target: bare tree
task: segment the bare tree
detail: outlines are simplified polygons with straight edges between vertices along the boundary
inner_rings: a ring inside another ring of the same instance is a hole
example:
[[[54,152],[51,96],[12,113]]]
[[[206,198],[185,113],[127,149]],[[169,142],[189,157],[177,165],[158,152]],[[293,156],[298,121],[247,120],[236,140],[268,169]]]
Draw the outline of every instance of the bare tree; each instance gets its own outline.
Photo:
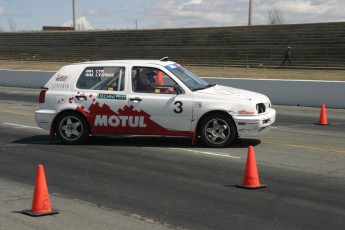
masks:
[[[275,8],[271,8],[273,9],[268,10],[268,23],[272,25],[279,25],[284,23],[284,19],[282,14],[280,10]]]

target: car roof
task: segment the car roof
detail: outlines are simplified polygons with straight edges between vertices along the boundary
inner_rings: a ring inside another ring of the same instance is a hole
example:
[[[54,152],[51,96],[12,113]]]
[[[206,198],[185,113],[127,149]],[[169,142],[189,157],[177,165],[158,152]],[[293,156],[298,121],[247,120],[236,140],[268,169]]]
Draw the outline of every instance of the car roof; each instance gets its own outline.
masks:
[[[176,63],[171,61],[152,60],[102,60],[100,61],[89,61],[77,63],[75,64],[78,65],[83,64],[88,65],[99,64],[108,64],[106,65],[113,64],[123,64],[140,65],[153,64],[163,66],[171,65]]]

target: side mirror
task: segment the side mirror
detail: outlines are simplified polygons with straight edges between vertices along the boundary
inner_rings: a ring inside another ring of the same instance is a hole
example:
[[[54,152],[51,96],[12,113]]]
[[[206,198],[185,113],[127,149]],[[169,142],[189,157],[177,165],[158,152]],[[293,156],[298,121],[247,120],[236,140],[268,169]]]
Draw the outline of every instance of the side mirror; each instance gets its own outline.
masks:
[[[174,86],[175,93],[178,95],[181,94],[185,93],[184,92],[181,86],[177,84]]]

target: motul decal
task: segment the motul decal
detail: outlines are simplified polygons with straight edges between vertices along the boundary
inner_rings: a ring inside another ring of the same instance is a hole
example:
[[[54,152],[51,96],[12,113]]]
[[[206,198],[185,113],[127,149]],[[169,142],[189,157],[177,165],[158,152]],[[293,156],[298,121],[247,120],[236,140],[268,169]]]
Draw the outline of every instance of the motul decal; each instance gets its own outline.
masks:
[[[101,115],[96,115],[94,126],[106,126],[119,127],[117,126],[124,127],[129,127],[133,128],[138,127],[145,128],[148,126],[145,122],[145,117],[143,116],[119,116],[111,115],[113,116]]]
[[[92,134],[126,134],[149,135],[159,135],[182,136],[190,136],[193,134],[191,132],[171,130],[165,128],[155,122],[151,119],[151,115],[142,110],[139,111],[135,109],[133,105],[130,106],[126,105],[121,109],[115,112],[111,109],[109,105],[105,104],[100,105],[97,101],[94,101],[87,109],[83,106],[78,106],[76,109],[84,114],[90,126]]]

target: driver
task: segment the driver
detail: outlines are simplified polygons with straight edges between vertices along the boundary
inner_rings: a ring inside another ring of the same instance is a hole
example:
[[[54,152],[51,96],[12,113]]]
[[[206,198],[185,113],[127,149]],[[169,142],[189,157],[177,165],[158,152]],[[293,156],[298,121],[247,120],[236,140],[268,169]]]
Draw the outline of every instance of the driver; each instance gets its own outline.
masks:
[[[154,92],[155,86],[155,72],[154,72],[150,69],[143,69],[139,74],[139,78],[137,84],[137,90],[140,91],[150,92]]]

